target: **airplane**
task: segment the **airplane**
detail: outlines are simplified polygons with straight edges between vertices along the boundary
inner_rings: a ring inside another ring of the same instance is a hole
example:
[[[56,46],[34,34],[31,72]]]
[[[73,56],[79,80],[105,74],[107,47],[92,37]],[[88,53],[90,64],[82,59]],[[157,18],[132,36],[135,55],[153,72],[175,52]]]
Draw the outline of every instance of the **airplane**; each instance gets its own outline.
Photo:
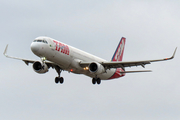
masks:
[[[122,37],[118,45],[110,62],[98,57],[71,46],[66,44],[62,42],[60,42],[52,38],[43,36],[42,36],[35,38],[35,40],[31,43],[30,47],[32,52],[37,56],[40,57],[40,60],[33,60],[14,57],[7,55],[8,44],[6,47],[4,51],[4,55],[9,58],[11,58],[24,61],[28,66],[30,62],[31,63],[32,63],[33,70],[38,73],[41,74],[48,72],[49,68],[54,68],[58,74],[58,77],[55,78],[55,83],[61,83],[61,85],[64,81],[64,78],[60,76],[62,71],[66,71],[77,74],[83,74],[92,78],[92,84],[100,84],[102,79],[103,80],[110,80],[118,78],[125,76],[126,73],[147,72],[151,72],[151,70],[126,71],[125,68],[127,67],[138,66],[142,66],[144,69],[146,64],[150,64],[152,62],[164,61],[173,59],[175,55],[177,48],[176,46],[176,48],[172,56],[172,57],[161,59],[150,60],[136,61],[122,61],[125,46],[126,38]]]

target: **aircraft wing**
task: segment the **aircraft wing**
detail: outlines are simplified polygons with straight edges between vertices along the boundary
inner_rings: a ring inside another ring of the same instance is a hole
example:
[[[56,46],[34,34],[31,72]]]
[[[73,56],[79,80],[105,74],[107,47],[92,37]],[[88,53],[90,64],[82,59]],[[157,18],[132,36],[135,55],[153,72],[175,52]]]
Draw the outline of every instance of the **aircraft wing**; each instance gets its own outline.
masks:
[[[7,55],[7,53],[8,45],[7,45],[3,54],[7,57],[10,58],[24,61],[26,65],[29,65],[29,63],[33,63],[37,61],[37,60],[24,59],[22,58],[14,57]],[[58,65],[52,62],[46,61],[45,62],[50,69],[50,67],[55,68],[57,65],[58,67]]]
[[[145,67],[146,64],[151,64],[151,62],[155,62],[162,61],[170,60],[174,58],[177,48],[176,48],[172,56],[172,57],[161,59],[150,60],[138,61],[126,61],[112,62],[114,61],[109,62],[105,62],[99,63],[104,66],[105,69],[116,68],[122,68],[136,66],[140,66]],[[81,62],[80,65],[81,67],[85,67],[89,66],[90,63],[86,62]]]

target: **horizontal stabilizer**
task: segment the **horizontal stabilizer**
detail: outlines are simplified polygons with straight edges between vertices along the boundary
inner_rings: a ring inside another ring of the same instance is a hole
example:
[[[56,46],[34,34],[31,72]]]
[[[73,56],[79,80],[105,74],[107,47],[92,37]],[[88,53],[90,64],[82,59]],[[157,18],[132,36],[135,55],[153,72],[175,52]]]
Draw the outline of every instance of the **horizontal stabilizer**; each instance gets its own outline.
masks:
[[[125,71],[120,73],[131,73],[144,72],[153,72],[150,70],[142,70],[138,71]]]

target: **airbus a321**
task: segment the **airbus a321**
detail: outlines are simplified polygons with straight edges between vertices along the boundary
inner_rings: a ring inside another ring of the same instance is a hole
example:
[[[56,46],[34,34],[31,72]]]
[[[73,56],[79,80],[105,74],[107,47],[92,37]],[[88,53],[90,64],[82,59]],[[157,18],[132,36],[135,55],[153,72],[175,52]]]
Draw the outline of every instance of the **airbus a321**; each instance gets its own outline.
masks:
[[[6,57],[20,60],[24,61],[27,65],[32,62],[32,66],[35,72],[40,73],[40,74],[48,72],[49,68],[54,68],[58,74],[58,77],[55,78],[55,83],[61,83],[61,85],[64,81],[64,79],[65,78],[61,77],[61,72],[65,70],[66,71],[71,72],[77,74],[83,74],[92,78],[92,83],[95,84],[100,84],[102,79],[103,80],[109,80],[114,79],[125,76],[126,73],[143,72],[150,72],[150,70],[128,71],[125,70],[126,67],[139,66],[145,67],[146,64],[150,64],[152,62],[164,61],[169,60],[174,58],[175,54],[177,48],[176,48],[172,57],[167,58],[163,59],[150,60],[136,61],[122,61],[126,39],[126,38],[122,37],[120,41],[110,62],[98,57],[83,51],[71,46],[51,38],[42,36],[43,37],[38,37],[32,42],[30,47],[31,47],[32,52],[39,57],[40,57],[40,61],[36,60],[25,59],[9,56],[7,54],[8,44],[5,49],[4,54]]]

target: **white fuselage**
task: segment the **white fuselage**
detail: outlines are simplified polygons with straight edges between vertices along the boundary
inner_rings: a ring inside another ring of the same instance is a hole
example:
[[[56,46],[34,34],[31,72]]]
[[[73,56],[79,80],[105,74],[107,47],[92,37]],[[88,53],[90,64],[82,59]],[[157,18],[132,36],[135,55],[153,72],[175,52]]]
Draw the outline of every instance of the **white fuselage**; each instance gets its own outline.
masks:
[[[83,61],[84,62],[97,62],[101,63],[107,61],[98,57],[83,51],[68,45],[48,37],[39,37],[35,39],[36,41],[37,42],[32,42],[31,46],[31,50],[32,50],[34,54],[40,57],[44,57],[49,61],[56,63],[61,69],[74,73],[79,74],[84,74],[88,76],[93,78],[96,77],[100,78],[102,80],[107,80],[111,78],[116,72],[117,69],[113,69],[107,70],[103,73],[95,76],[95,74],[91,73],[87,68],[86,70],[79,65],[79,62]],[[39,43],[38,41],[39,39]],[[40,41],[41,39],[41,43]]]

